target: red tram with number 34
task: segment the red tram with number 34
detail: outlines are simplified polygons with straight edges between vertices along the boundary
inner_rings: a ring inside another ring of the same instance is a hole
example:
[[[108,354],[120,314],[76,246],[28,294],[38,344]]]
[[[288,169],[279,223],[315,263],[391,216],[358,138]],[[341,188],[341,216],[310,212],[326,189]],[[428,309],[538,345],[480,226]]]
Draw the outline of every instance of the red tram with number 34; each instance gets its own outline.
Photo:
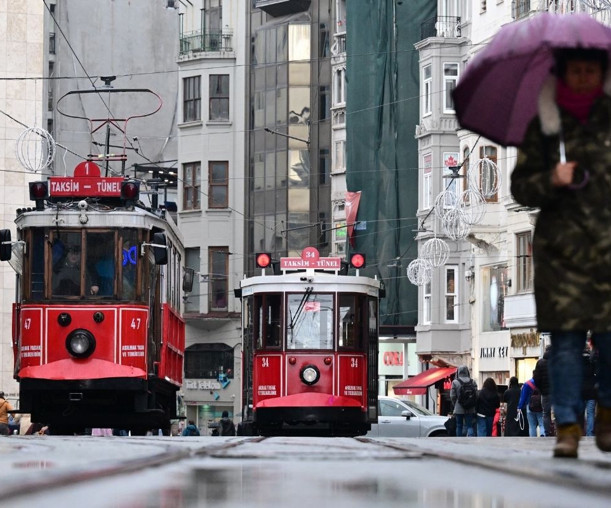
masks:
[[[261,275],[244,279],[236,293],[242,298],[243,340],[243,420],[239,431],[245,434],[275,435],[297,433],[352,436],[365,434],[377,420],[378,352],[380,280],[359,276],[358,269],[364,266],[365,257],[359,253],[352,256],[351,266],[357,269],[356,275],[346,275],[348,265],[339,258],[321,257],[315,248],[307,247],[298,258],[281,258],[279,262],[272,262],[270,254],[257,254],[257,267],[261,269]]]

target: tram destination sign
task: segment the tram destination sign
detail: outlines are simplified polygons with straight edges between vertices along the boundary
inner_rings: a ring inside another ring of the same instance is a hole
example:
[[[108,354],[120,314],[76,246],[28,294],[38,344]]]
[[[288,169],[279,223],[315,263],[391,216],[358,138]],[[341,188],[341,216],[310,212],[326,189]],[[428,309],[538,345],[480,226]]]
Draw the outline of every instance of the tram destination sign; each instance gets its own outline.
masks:
[[[81,177],[77,178],[67,177],[49,177],[49,195],[53,197],[88,197],[92,196],[109,197],[119,197],[121,194],[121,185],[124,180],[122,177]]]
[[[307,247],[302,252],[300,257],[284,257],[280,258],[280,270],[287,270],[314,269],[325,270],[341,270],[341,257],[320,257],[317,249],[312,247]]]

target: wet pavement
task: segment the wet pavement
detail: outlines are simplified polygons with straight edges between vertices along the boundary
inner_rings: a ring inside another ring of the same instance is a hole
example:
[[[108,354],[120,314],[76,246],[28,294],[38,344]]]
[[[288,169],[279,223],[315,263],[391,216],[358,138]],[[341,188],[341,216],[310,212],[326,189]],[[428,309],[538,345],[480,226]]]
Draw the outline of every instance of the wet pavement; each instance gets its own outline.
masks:
[[[317,508],[328,507],[449,507],[608,507],[611,503],[611,456],[598,452],[591,438],[582,440],[579,461],[551,459],[553,438],[475,438],[367,439],[288,437],[264,438],[100,437],[12,436],[0,439],[0,455],[3,465],[0,499],[12,508],[44,506],[72,506],[136,508],[213,506],[217,508],[278,506]]]

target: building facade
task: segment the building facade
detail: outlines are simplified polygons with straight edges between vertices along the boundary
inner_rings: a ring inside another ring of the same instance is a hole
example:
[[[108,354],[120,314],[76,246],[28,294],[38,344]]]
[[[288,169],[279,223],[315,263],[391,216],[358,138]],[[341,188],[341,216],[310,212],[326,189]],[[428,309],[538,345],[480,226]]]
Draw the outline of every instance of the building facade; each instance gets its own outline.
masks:
[[[194,287],[185,302],[186,339],[184,384],[182,390],[185,416],[196,423],[204,433],[210,432],[209,423],[219,419],[224,409],[239,422],[240,414],[241,333],[240,302],[233,293],[243,275],[244,255],[244,226],[247,222],[244,208],[247,124],[246,80],[247,76],[248,34],[246,25],[247,7],[241,0],[200,0],[189,2],[177,2],[179,27],[178,83],[180,91],[177,112],[178,138],[178,223],[185,239],[187,266],[194,270]]]
[[[48,52],[48,40],[45,36],[44,21],[44,4],[36,0],[28,0],[23,2],[5,2],[0,5],[0,16],[3,26],[0,33],[0,137],[0,191],[2,206],[0,210],[1,229],[11,229],[13,240],[16,236],[14,220],[16,209],[31,205],[28,193],[28,182],[37,179],[36,174],[26,170],[16,157],[16,143],[22,133],[29,128],[45,128],[44,119],[41,113],[43,104],[43,81],[45,57]],[[0,266],[1,281],[0,290],[0,329],[2,339],[0,343],[0,390],[4,391],[9,401],[14,405],[18,397],[18,385],[13,378],[14,357],[12,347],[12,306],[15,300],[15,272],[9,263],[3,262]]]

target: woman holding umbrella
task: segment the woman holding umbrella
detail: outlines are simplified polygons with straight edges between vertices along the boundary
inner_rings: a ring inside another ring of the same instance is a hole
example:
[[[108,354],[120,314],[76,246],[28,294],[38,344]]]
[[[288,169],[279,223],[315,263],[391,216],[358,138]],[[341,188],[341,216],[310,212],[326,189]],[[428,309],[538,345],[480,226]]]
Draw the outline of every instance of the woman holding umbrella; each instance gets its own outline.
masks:
[[[577,457],[578,443],[582,433],[578,417],[584,412],[581,392],[583,377],[581,356],[589,329],[600,356],[599,409],[595,422],[596,444],[602,451],[611,451],[611,77],[607,76],[609,53],[603,49],[576,48],[554,49],[555,64],[552,74],[539,93],[538,114],[528,127],[519,151],[517,164],[512,174],[511,191],[517,202],[540,210],[534,237],[535,288],[538,328],[551,332],[551,349],[549,363],[551,398],[557,424],[557,439],[554,457]]]

